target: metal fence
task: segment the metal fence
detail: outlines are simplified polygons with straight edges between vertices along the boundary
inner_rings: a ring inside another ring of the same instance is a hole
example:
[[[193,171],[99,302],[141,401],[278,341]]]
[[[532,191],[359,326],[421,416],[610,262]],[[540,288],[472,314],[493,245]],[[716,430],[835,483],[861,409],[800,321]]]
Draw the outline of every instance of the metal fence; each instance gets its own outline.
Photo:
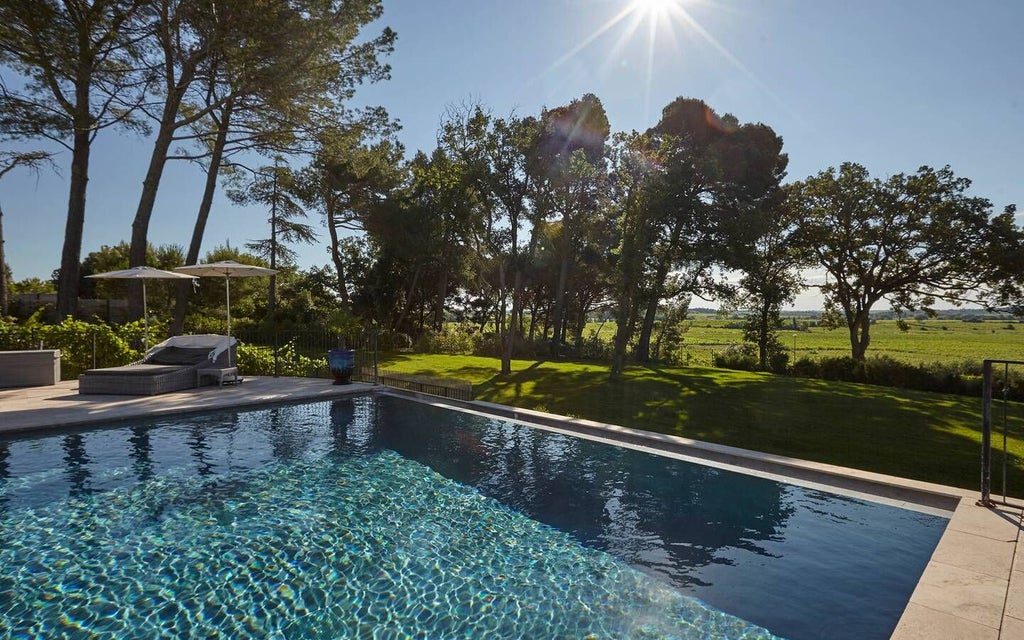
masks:
[[[260,375],[331,378],[331,374],[327,362],[327,352],[336,349],[353,349],[355,353],[356,378],[362,380],[367,371],[375,372],[378,362],[377,339],[375,332],[371,330],[346,334],[324,331],[277,331],[241,330],[234,333],[239,343],[239,369],[243,374]]]
[[[1024,362],[1007,360],[984,360],[983,365],[981,489],[980,504],[990,508],[997,502],[1008,505],[1008,473],[1010,457],[1008,450],[1010,370],[1011,366],[1024,365]],[[992,436],[994,426],[1000,426],[1001,443],[1002,491],[1001,500],[992,500]],[[1002,396],[998,404],[993,404],[993,396],[996,391]]]
[[[459,380],[438,378],[408,374],[403,374],[385,370],[379,372],[377,378],[379,383],[390,387],[440,396],[445,398],[468,401],[473,400],[473,388],[471,383]]]

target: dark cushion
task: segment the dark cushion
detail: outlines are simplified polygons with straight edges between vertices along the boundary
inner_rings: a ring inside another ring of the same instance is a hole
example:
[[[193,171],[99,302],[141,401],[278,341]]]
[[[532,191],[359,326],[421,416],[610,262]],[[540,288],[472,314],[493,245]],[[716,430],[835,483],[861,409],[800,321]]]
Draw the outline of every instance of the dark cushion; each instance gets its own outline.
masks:
[[[159,365],[149,365],[143,364],[97,369],[91,369],[81,374],[87,376],[152,376],[176,372],[183,370],[183,366]]]
[[[148,357],[145,362],[149,364],[174,365],[193,365],[201,363],[207,360],[212,349],[208,347],[190,348],[170,346],[164,348]]]

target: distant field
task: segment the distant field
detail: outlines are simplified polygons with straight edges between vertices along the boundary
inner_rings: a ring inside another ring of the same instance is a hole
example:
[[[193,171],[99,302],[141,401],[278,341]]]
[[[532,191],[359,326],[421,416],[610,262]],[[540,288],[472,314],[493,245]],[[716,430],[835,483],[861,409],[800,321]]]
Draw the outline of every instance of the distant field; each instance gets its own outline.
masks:
[[[887,355],[902,361],[914,363],[980,361],[986,358],[1024,361],[1024,323],[1005,321],[966,322],[959,320],[930,319],[909,321],[909,331],[899,331],[895,320],[878,320],[871,328],[871,342],[867,355]],[[743,341],[742,331],[738,326],[741,321],[709,317],[698,317],[685,322],[687,329],[684,335],[688,364],[699,366],[711,365],[713,353]],[[781,329],[779,333],[782,343],[798,358],[850,355],[849,335],[846,329],[828,330],[817,326],[805,330]],[[600,339],[611,341],[615,331],[615,323],[589,324],[585,336],[600,328]]]

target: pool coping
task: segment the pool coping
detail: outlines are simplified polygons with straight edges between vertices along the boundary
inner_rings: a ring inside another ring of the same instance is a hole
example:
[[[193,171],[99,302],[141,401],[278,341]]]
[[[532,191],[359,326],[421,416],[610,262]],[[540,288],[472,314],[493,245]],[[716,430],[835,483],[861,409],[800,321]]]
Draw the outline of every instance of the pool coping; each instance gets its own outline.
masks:
[[[952,512],[948,525],[916,587],[891,638],[895,640],[1008,640],[1024,637],[1024,548],[1021,544],[1022,518],[1021,508],[987,508],[976,506],[977,492],[683,438],[587,420],[478,401],[461,401],[360,383],[337,387],[322,379],[250,377],[241,385],[193,389],[156,396],[79,396],[76,380],[45,387],[0,389],[0,433],[101,425],[135,418],[331,399],[351,394],[386,394],[457,408],[579,434],[585,437],[602,438],[765,474],[771,474],[870,495],[890,501],[919,504]]]

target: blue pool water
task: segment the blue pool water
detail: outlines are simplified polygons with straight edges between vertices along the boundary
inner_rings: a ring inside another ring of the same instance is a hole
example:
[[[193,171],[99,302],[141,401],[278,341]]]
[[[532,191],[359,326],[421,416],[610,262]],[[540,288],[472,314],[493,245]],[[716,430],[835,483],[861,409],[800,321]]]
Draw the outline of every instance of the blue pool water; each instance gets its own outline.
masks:
[[[935,517],[388,397],[361,397],[306,405],[194,416],[93,430],[0,439],[0,637],[519,638],[884,638],[889,636],[947,521]]]

